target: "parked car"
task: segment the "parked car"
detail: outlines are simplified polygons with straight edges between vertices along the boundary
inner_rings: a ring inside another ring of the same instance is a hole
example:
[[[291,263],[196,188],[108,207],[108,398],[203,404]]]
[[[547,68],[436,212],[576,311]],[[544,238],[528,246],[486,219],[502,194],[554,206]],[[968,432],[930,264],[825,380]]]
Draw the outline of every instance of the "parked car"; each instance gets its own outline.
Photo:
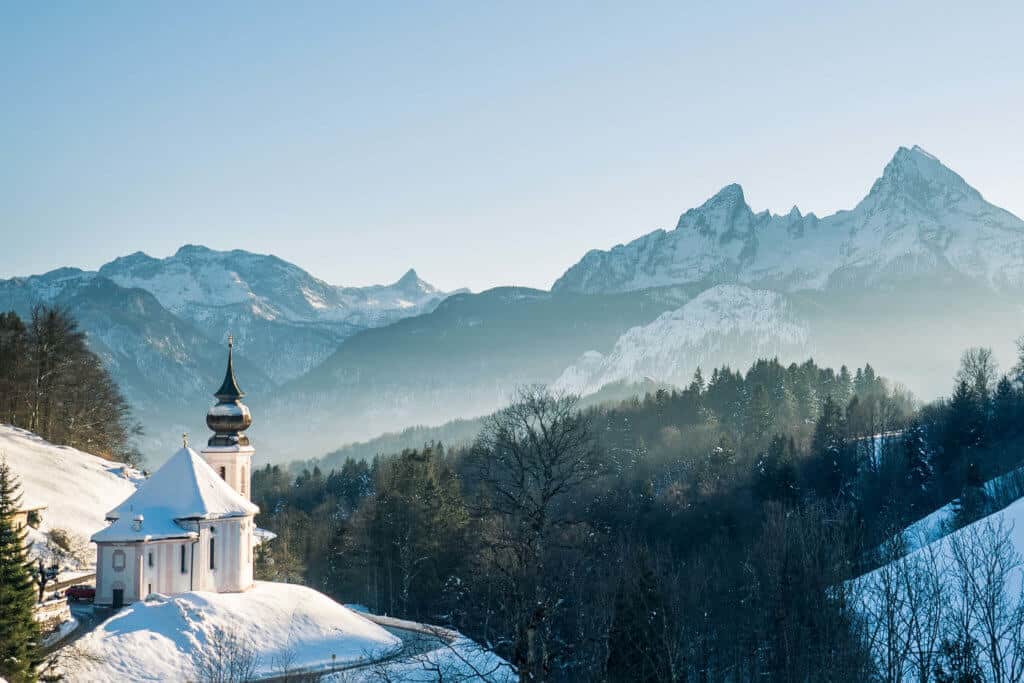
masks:
[[[68,599],[73,601],[82,600],[87,600],[92,601],[95,597],[95,587],[87,585],[73,585],[66,590],[65,594]]]

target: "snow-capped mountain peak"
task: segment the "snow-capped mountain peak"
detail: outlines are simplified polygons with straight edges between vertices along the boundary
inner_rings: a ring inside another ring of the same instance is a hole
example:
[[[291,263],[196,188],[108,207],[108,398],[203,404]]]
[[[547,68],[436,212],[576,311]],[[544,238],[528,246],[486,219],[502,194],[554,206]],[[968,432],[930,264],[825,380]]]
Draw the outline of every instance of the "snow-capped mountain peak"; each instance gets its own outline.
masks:
[[[391,287],[395,289],[411,295],[437,294],[441,291],[429,283],[420,278],[415,269],[411,268],[398,280]]]
[[[686,284],[742,283],[790,291],[868,284],[895,279],[960,276],[998,289],[1024,289],[1024,221],[986,202],[964,179],[920,147],[900,147],[864,199],[855,208],[820,218],[813,214],[802,215],[795,206],[786,216],[751,211],[738,184],[727,185],[703,204],[682,214],[674,230],[658,230],[607,251],[592,250],[555,282],[552,289],[584,293],[607,293]]]
[[[739,184],[734,183],[724,187],[699,207],[689,210],[682,215],[677,223],[677,229],[692,229],[709,236],[715,233],[720,226],[732,227],[736,226],[738,221],[747,220],[754,214],[746,202],[742,188]]]
[[[234,305],[243,307],[256,317],[268,320],[285,320],[304,323],[320,321],[357,324],[369,316],[384,314],[390,309],[419,310],[437,303],[445,294],[422,280],[412,268],[394,285],[359,288],[334,286],[275,256],[251,253],[243,250],[218,251],[199,245],[188,244],[178,249],[173,256],[158,260],[140,252],[117,259],[103,266],[99,272],[123,287],[137,287],[151,292],[169,310],[195,320],[208,320],[208,309]]]
[[[861,205],[875,209],[881,206],[912,202],[922,208],[942,208],[966,199],[981,200],[981,195],[960,176],[944,165],[933,155],[916,145],[912,148],[900,147],[892,159],[886,166],[881,177],[877,179]]]

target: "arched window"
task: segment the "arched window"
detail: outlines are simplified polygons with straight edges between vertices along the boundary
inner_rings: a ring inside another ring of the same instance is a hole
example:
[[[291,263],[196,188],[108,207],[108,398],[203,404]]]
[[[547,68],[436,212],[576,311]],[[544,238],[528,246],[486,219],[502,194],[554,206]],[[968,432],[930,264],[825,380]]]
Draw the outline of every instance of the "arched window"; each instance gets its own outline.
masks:
[[[212,536],[209,540],[209,568],[214,571],[215,568],[215,540]]]
[[[186,564],[186,545],[181,543],[180,550],[180,570],[182,574],[187,573]]]
[[[222,479],[226,480],[226,467],[224,466],[220,466],[219,471],[220,475]]]
[[[152,568],[154,565],[154,559],[153,552],[149,550],[147,560],[148,567]]]

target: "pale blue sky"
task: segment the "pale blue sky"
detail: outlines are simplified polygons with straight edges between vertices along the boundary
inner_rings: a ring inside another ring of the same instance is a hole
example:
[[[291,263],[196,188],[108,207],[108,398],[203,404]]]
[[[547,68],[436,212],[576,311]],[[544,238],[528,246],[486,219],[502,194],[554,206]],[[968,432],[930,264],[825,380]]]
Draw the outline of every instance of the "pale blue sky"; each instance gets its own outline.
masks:
[[[899,145],[920,144],[960,173],[991,201],[1024,216],[1024,3],[702,3],[364,3],[6,2],[0,5],[0,277],[40,272],[65,264],[93,268],[114,257],[138,250],[164,257],[186,242],[275,253],[338,285],[393,281],[411,266],[438,286],[482,288],[509,283],[546,287],[589,248],[606,248],[659,227],[673,227],[679,214],[733,180],[742,183],[753,209],[830,211],[851,207],[865,192]]]

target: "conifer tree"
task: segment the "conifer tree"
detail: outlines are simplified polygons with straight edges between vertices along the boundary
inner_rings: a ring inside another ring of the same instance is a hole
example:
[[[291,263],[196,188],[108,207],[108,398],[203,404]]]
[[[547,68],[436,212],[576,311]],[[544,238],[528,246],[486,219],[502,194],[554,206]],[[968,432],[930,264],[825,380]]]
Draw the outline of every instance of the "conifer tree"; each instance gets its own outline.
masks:
[[[919,423],[915,423],[908,428],[904,436],[903,446],[906,492],[911,507],[915,507],[932,481],[933,472],[928,453],[927,441],[924,427]]]
[[[942,474],[953,472],[956,465],[961,462],[967,449],[981,445],[983,441],[983,417],[980,413],[978,404],[968,382],[962,378],[957,384],[949,405],[949,412],[943,441]]]
[[[755,491],[762,500],[777,500],[786,503],[794,503],[798,495],[796,461],[796,449],[793,439],[775,435],[767,449],[758,459],[755,483]]]
[[[842,364],[836,383],[836,400],[843,404],[847,403],[851,395],[853,387],[853,379],[847,366]]]
[[[814,483],[819,492],[832,499],[846,496],[849,492],[849,488],[857,476],[857,463],[851,456],[847,441],[847,429],[842,409],[828,396],[822,409],[821,415],[816,423],[812,441],[812,455],[816,460],[817,479]]]
[[[981,476],[980,471],[976,463],[972,462],[968,465],[966,480],[961,496],[955,503],[954,512],[957,528],[962,527],[980,518],[986,513],[988,505],[988,496],[984,487],[984,482]]]
[[[705,381],[700,367],[698,366],[693,376],[689,389],[698,394],[704,391],[705,387]]]
[[[1003,438],[1012,434],[1018,428],[1019,408],[1020,404],[1019,397],[1010,380],[1007,376],[1003,376],[997,385],[993,398],[993,413],[992,430],[994,438]]]
[[[37,680],[35,668],[39,663],[39,629],[33,615],[35,596],[30,567],[26,557],[25,531],[14,527],[14,516],[19,507],[21,499],[20,488],[14,474],[5,461],[0,460],[0,676],[13,683],[31,682]]]

